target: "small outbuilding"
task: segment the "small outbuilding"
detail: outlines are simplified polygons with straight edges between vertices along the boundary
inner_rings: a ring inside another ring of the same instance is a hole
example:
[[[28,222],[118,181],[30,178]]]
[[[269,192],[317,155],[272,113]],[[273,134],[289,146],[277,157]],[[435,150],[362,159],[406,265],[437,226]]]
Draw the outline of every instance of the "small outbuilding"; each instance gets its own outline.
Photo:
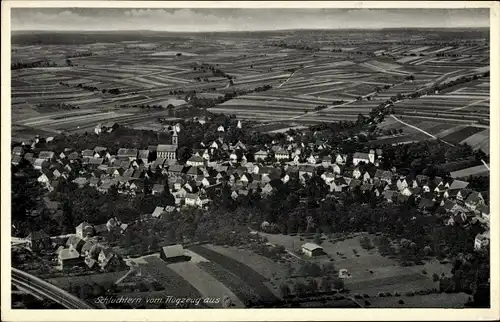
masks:
[[[301,248],[303,253],[307,256],[312,257],[319,256],[324,254],[324,251],[322,247],[314,243],[306,243],[301,246]]]
[[[160,254],[160,258],[166,262],[172,263],[173,262],[189,261],[191,258],[185,254],[185,251],[182,245],[178,244],[174,244],[176,245],[171,245],[163,247],[162,248]]]

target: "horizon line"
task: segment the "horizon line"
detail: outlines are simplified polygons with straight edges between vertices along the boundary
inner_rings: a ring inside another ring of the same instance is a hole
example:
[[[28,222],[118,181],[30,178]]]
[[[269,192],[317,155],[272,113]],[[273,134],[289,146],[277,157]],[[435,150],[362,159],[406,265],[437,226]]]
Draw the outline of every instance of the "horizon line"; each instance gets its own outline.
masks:
[[[214,30],[200,31],[196,30],[180,31],[165,30],[143,29],[104,29],[100,30],[90,29],[75,30],[53,29],[11,29],[11,32],[62,32],[66,33],[75,32],[159,32],[182,33],[213,33],[236,32],[263,32],[286,31],[317,31],[340,30],[384,30],[407,29],[480,29],[489,29],[491,26],[461,26],[451,27],[447,26],[431,27],[433,26],[425,27],[406,27],[403,26],[399,27],[372,28],[368,27],[334,28],[290,28],[276,29],[248,30]]]

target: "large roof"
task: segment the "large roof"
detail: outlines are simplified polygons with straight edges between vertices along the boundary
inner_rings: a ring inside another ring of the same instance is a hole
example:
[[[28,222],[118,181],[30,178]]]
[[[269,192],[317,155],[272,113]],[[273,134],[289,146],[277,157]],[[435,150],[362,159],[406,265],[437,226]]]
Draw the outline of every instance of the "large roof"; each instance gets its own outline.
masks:
[[[157,152],[175,152],[177,150],[177,146],[168,144],[159,144],[157,147]]]
[[[162,248],[162,252],[164,253],[166,258],[171,258],[175,257],[184,256],[184,250],[182,245],[178,244],[174,245],[166,246]]]
[[[302,248],[307,250],[312,251],[319,249],[323,249],[322,247],[314,243],[306,243],[301,246]]]

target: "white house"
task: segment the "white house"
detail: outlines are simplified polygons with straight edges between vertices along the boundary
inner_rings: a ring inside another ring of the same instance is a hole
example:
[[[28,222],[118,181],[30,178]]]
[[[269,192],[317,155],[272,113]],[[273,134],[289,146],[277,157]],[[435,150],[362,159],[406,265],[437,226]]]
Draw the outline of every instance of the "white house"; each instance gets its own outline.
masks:
[[[337,154],[335,161],[338,164],[345,164],[346,160],[346,157],[341,155],[342,154]]]
[[[358,179],[362,176],[361,170],[358,168],[357,168],[353,170],[352,174],[353,178]]]
[[[192,206],[201,207],[208,202],[208,199],[203,199],[197,194],[191,194],[187,193],[185,197],[185,204],[189,206]]]
[[[334,173],[328,172],[326,172],[322,174],[321,177],[325,182],[327,184],[331,184],[335,179],[336,178]]]
[[[485,249],[487,247],[488,247],[490,239],[490,234],[488,230],[487,232],[486,232],[482,234],[478,234],[475,238],[474,245],[474,249],[478,251]]]
[[[317,162],[316,156],[315,158],[313,155],[310,155],[307,160],[308,163],[311,164],[316,164]]]
[[[368,153],[363,153],[357,152],[353,154],[353,159],[352,163],[355,165],[357,165],[361,162],[363,162],[367,164],[370,163],[370,157]]]
[[[279,161],[284,160],[288,161],[290,157],[288,151],[287,151],[283,149],[279,149],[279,150],[275,152],[275,159]]]
[[[197,155],[195,155],[193,156],[187,160],[186,164],[189,166],[200,167],[198,166],[203,166],[205,162],[205,159]]]

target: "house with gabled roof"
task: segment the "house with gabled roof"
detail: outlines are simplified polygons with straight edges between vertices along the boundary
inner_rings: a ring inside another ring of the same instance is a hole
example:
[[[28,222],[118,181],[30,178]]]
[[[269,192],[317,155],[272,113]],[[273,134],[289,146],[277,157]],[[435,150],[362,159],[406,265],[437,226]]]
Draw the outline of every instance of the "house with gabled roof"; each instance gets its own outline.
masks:
[[[177,164],[173,164],[168,167],[168,174],[169,176],[174,175],[180,175],[184,170],[184,166]]]
[[[477,251],[483,251],[483,250],[488,248],[490,243],[490,232],[489,230],[481,234],[477,234],[474,241],[474,249]]]
[[[313,166],[309,165],[304,165],[299,167],[299,177],[302,177],[307,174],[310,178],[311,177],[313,176],[315,172],[315,168]]]
[[[93,236],[94,234],[94,230],[93,226],[86,222],[82,222],[82,223],[75,227],[76,235],[77,236],[82,239]]]
[[[287,161],[290,159],[290,155],[288,151],[282,148],[279,148],[275,153],[275,159],[278,161]]]
[[[89,149],[86,149],[82,151],[82,158],[93,158],[94,156],[94,151]]]
[[[201,198],[199,194],[191,193],[187,193],[184,200],[185,200],[185,204],[188,206],[202,207],[208,203],[210,201],[209,200],[205,198]]]
[[[46,249],[50,248],[51,246],[50,236],[46,234],[43,230],[37,230],[39,231],[34,231],[29,234],[26,238],[28,248],[35,252]]]
[[[314,165],[318,162],[318,158],[312,154],[307,158],[307,163],[312,164],[310,165]]]
[[[370,158],[368,153],[357,152],[355,153],[354,153],[352,162],[355,166],[362,162],[366,163],[364,164],[369,164],[370,162]]]
[[[254,154],[254,160],[257,161],[261,161],[265,160],[268,156],[268,154],[267,152],[263,150],[260,150]]]
[[[66,246],[71,249],[71,248],[75,250],[76,250],[79,254],[82,248],[85,243],[84,239],[77,235],[73,235],[69,237],[66,243]]]
[[[82,188],[86,185],[88,184],[88,180],[84,177],[79,177],[75,179],[72,182],[77,184],[80,188]]]
[[[326,184],[330,184],[335,180],[336,176],[334,173],[330,172],[324,172],[321,176],[321,177],[325,182]]]
[[[109,189],[117,184],[116,183],[116,182],[111,180],[107,181],[103,181],[98,187],[97,190],[102,193],[108,193]]]
[[[23,147],[21,146],[17,146],[12,149],[12,153],[13,155],[22,156],[24,153]]]
[[[465,200],[465,206],[469,209],[474,211],[478,207],[484,205],[485,202],[483,197],[481,193],[479,192],[474,191],[470,193]]]
[[[20,155],[12,155],[11,160],[11,164],[16,166],[20,164],[23,159]]]
[[[143,163],[146,164],[150,161],[149,160],[150,151],[146,149],[143,149],[138,151],[137,159],[142,160]]]
[[[165,190],[165,186],[162,184],[154,184],[152,190],[152,194],[155,195],[161,195]]]
[[[352,177],[356,179],[361,179],[362,175],[362,170],[359,168],[355,168],[352,172]]]
[[[41,151],[38,156],[38,159],[42,159],[48,161],[52,160],[54,157],[54,152],[50,151]]]
[[[83,260],[82,256],[81,258],[79,252],[72,248],[63,248],[65,249],[61,249],[58,255],[58,259],[59,269],[63,270],[64,271],[70,270],[72,267],[80,265],[83,261]]]
[[[377,169],[375,173],[374,178],[376,178],[382,181],[384,181],[391,185],[392,182],[392,172],[390,171],[385,171],[378,169]]]
[[[48,162],[44,159],[35,159],[33,162],[33,167],[36,171],[37,170],[41,171],[44,167],[48,166]]]
[[[335,163],[342,165],[346,163],[346,158],[347,160],[346,156],[339,154],[337,154],[335,158]]]
[[[490,210],[489,206],[485,205],[481,205],[476,208],[476,209],[480,214],[482,218],[483,218],[489,222],[490,220]]]
[[[200,166],[204,166],[205,164],[205,159],[204,159],[200,156],[195,155],[193,156],[187,160],[186,165],[196,167]]]
[[[114,253],[113,249],[109,247],[104,247],[99,254],[98,259],[98,263],[101,269],[101,270],[109,272],[112,271],[116,271],[125,266],[123,262],[116,253]]]
[[[361,187],[362,183],[362,181],[357,179],[352,179],[349,184],[349,189],[352,190],[356,189],[357,187]]]
[[[469,195],[474,191],[470,189],[462,189],[457,193],[456,198],[456,199],[460,201],[465,202],[465,201]]]

